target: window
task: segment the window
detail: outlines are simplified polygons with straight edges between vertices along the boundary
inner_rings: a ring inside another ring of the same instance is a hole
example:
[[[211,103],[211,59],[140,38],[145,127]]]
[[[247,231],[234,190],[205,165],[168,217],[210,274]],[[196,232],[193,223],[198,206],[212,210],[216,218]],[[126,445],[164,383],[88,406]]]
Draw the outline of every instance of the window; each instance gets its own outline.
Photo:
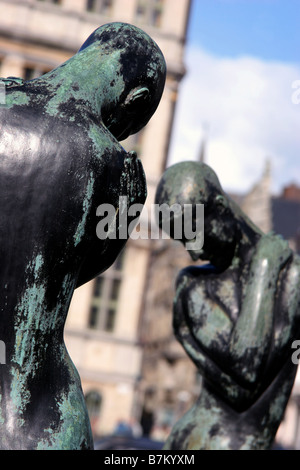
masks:
[[[113,1],[111,0],[87,0],[86,5],[86,10],[90,12],[97,13],[105,15],[110,15]]]
[[[124,257],[124,252],[119,255],[119,256],[113,266],[102,275],[96,278],[94,285],[94,289],[92,303],[90,312],[89,323],[90,328],[108,332],[113,332],[115,325],[119,297],[122,280],[122,272]]]
[[[35,78],[35,72],[34,68],[29,67],[25,67],[23,71],[23,76],[25,80],[30,80],[34,78]]]
[[[87,11],[94,12],[96,10],[96,6],[97,0],[87,0],[86,9]]]
[[[161,19],[163,11],[163,0],[138,0],[137,4],[136,13],[136,20],[137,22],[150,24],[152,26],[159,27],[161,23]]]
[[[146,2],[142,0],[139,0],[138,3],[138,5],[136,11],[136,17],[137,21],[138,21],[142,22],[146,17],[146,10],[147,10],[146,6]]]
[[[30,80],[41,76],[49,72],[52,69],[48,69],[41,67],[33,65],[28,65],[23,68],[23,76],[24,80]]]
[[[38,0],[38,1],[46,3],[50,3],[60,5],[62,4],[62,0]]]
[[[88,392],[85,396],[85,400],[89,416],[91,423],[99,418],[102,402],[102,397],[98,391],[94,390]]]
[[[112,5],[112,0],[102,0],[102,4],[100,9],[100,13],[105,14],[103,15],[108,15],[110,12]]]

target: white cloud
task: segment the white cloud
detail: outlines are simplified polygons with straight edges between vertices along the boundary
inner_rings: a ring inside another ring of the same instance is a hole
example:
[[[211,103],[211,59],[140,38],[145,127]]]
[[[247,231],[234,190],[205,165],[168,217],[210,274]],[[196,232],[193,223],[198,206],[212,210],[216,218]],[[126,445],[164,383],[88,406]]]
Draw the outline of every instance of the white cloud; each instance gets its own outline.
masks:
[[[207,155],[207,163],[212,166],[217,173],[224,188],[229,191],[247,191],[261,177],[267,158],[271,161],[274,193],[280,191],[284,185],[294,182],[300,184],[300,104],[293,104],[292,96],[295,91],[292,86],[296,79],[300,79],[300,66],[264,61],[248,57],[221,59],[212,56],[200,49],[192,48],[187,51],[186,62],[187,74],[181,85],[180,98],[178,105],[170,154],[169,164],[184,160],[192,160],[197,159],[206,124],[209,125]]]

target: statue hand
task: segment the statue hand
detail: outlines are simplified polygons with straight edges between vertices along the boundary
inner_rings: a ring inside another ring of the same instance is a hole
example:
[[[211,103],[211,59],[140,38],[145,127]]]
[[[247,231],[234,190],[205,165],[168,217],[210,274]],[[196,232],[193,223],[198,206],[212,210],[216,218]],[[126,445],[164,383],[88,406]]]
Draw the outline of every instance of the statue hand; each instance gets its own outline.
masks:
[[[142,164],[140,160],[137,156],[136,152],[132,151],[126,154],[124,161],[124,170],[122,174],[121,183],[121,189],[120,194],[128,197],[128,205],[137,203],[144,204],[147,193],[145,176]]]

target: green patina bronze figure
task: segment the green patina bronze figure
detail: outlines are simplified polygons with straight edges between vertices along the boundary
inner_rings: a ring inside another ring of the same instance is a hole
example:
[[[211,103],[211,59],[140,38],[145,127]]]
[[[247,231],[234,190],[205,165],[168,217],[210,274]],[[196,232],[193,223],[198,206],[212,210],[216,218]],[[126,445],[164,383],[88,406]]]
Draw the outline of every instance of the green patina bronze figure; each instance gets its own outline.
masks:
[[[63,338],[64,325],[74,289],[107,269],[114,261],[127,241],[122,237],[99,239],[96,234],[97,208],[104,203],[118,208],[120,195],[127,197],[128,203],[145,203],[146,185],[142,166],[135,153],[127,153],[118,142],[145,126],[158,106],[165,84],[166,68],[163,56],[155,42],[141,30],[128,24],[112,23],[98,28],[88,39],[75,56],[54,70],[39,78],[29,81],[13,78],[2,80],[5,85],[6,103],[0,109],[0,279],[0,339],[5,345],[5,364],[0,364],[0,449],[90,449],[94,447],[79,376],[67,352]]]
[[[156,204],[177,204],[204,204],[204,244],[202,248],[190,251],[191,258],[207,262],[198,266],[191,266],[181,271],[177,279],[173,323],[175,335],[203,376],[203,387],[197,402],[174,427],[164,449],[212,449],[270,449],[287,404],[298,366],[292,363],[292,342],[300,336],[300,258],[290,250],[287,242],[273,233],[263,234],[231,199],[224,192],[215,173],[208,165],[196,162],[184,162],[172,166],[164,173],[157,189]],[[160,220],[160,225],[166,227],[166,221]],[[170,235],[174,222],[170,219]],[[181,239],[186,246],[187,240]]]

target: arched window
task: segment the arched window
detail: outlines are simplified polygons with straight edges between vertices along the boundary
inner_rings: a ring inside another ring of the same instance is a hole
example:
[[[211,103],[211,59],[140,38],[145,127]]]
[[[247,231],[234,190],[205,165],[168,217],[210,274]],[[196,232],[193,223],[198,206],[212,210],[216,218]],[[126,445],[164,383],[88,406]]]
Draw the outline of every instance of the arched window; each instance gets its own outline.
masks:
[[[163,12],[163,0],[138,0],[137,4],[136,13],[136,21],[139,23],[150,24],[151,26],[158,27],[160,26]]]
[[[92,390],[85,395],[85,400],[89,416],[91,421],[93,421],[98,418],[100,414],[102,401],[102,397],[100,393],[98,391]]]
[[[122,271],[125,251],[123,250],[113,265],[104,273],[95,279],[94,284],[94,290],[91,307],[89,321],[89,327],[91,328],[112,333],[114,330],[118,306],[119,296],[123,274]]]
[[[88,12],[97,13],[105,15],[110,15],[112,7],[113,1],[111,0],[87,0],[86,5],[86,9]]]

